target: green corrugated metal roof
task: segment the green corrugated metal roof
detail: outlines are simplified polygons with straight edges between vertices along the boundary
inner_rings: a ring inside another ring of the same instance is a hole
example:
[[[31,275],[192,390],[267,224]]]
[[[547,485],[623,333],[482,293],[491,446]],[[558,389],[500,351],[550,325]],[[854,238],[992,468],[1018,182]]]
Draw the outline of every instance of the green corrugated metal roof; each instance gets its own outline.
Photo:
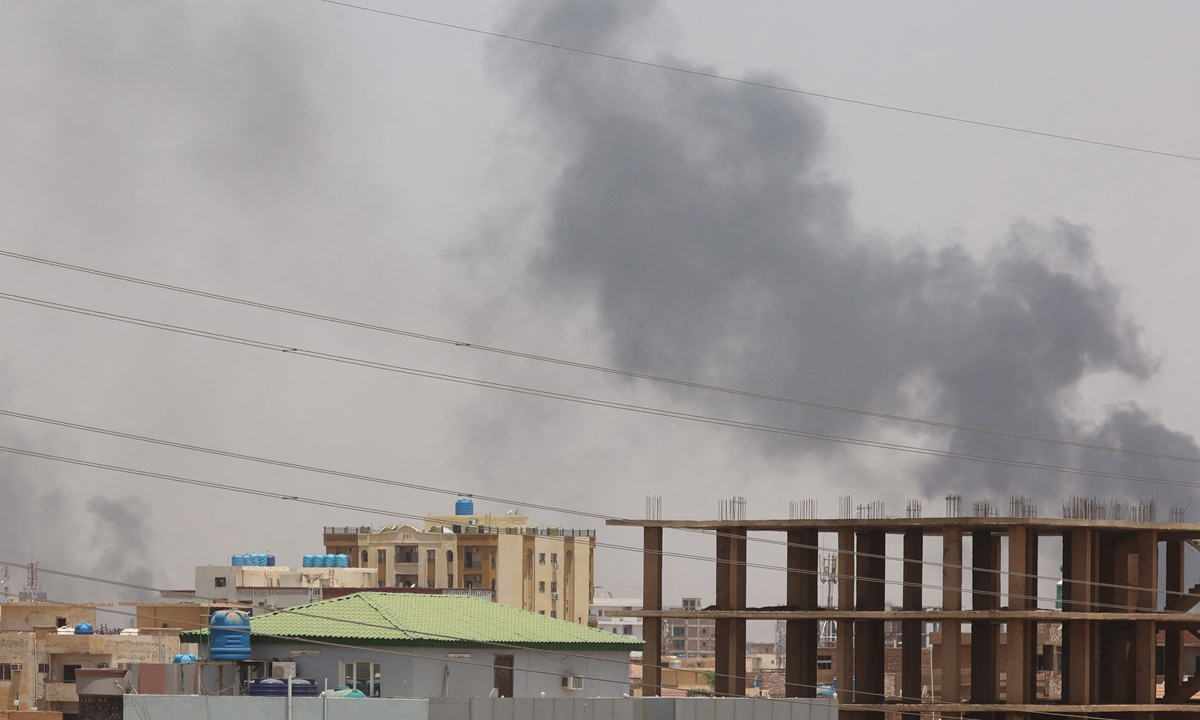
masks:
[[[320,640],[363,645],[478,647],[493,643],[548,649],[636,650],[643,645],[642,641],[605,632],[574,623],[463,595],[446,595],[364,592],[291,608],[251,618],[251,635]],[[180,639],[185,642],[201,642],[208,630],[181,633]]]

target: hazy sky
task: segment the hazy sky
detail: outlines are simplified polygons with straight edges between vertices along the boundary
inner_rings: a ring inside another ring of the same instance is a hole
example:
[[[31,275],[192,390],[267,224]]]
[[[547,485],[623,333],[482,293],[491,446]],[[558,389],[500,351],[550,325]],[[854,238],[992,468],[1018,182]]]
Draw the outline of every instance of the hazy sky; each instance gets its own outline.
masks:
[[[851,106],[520,44],[319,2],[64,3],[0,0],[0,249],[482,344],[828,403],[1164,453],[1198,456],[1200,389],[1192,377],[1200,340],[1194,330],[1200,164]],[[1193,495],[1171,486],[1104,481],[786,438],[477,389],[134,327],[6,301],[0,303],[0,408],[241,453],[614,515],[641,516],[645,494],[661,494],[666,517],[713,517],[719,497],[746,495],[749,517],[786,516],[788,500],[817,499],[821,516],[835,516],[839,494],[886,502],[891,514],[916,497],[934,514],[949,491],[1006,505],[1010,493],[1035,496],[1044,515],[1058,516],[1058,498],[1071,493],[1158,499],[1161,516]],[[1192,3],[761,2],[754,4],[550,0],[518,4],[374,1],[373,8],[881,103],[1199,156],[1198,7]],[[2,557],[167,587],[191,587],[193,568],[239,552],[271,551],[286,565],[321,547],[322,525],[395,522],[386,517],[259,499],[34,459],[0,456],[0,545]],[[925,429],[671,388],[259,311],[0,258],[2,292],[421,369],[800,429],[1133,474],[1195,481],[1198,466]],[[406,513],[448,512],[453,498],[226,460],[3,418],[0,445]],[[607,547],[597,552],[596,583],[620,596],[639,593],[640,558]],[[668,596],[712,593],[708,566],[671,560]],[[782,576],[754,570],[751,602],[781,600]],[[536,512],[540,523],[596,528],[600,521]],[[679,535],[670,547],[706,555],[712,542]],[[599,528],[602,543],[639,544],[637,533]],[[71,597],[109,596],[110,591],[45,582]],[[754,546],[751,561],[780,563],[778,548]]]

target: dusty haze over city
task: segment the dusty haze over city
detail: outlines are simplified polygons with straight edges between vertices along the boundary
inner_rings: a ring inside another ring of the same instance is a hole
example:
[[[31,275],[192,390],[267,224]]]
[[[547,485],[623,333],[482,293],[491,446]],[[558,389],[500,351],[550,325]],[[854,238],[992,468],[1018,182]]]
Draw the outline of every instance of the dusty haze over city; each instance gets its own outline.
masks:
[[[1200,162],[1028,135],[851,105],[550,49],[321,2],[58,3],[0,0],[0,249],[344,318],[485,345],[824,403],[1150,452],[1199,457],[1200,389],[1195,381]],[[517,500],[476,504],[496,514],[533,504],[639,518],[646,494],[662,495],[664,517],[714,517],[719,497],[746,496],[750,518],[787,516],[788,500],[817,499],[821,516],[836,516],[838,495],[883,502],[893,515],[915,497],[934,515],[948,492],[1007,505],[1009,494],[1032,495],[1047,516],[1070,494],[1157,499],[1160,519],[1195,496],[1187,487],[1075,476],[754,432],[508,393],[164,332],[3,299],[0,409],[213,448]],[[875,2],[752,3],[603,2],[454,3],[378,0],[371,7],[616,55],[913,109],[1200,157],[1196,4]],[[2,416],[0,446],[373,508],[373,514],[242,495],[6,453],[0,456],[0,558],[156,587],[190,588],[194,565],[225,563],[232,552],[272,552],[286,565],[321,549],[322,525],[399,523],[395,514],[449,513],[454,497],[230,460]],[[669,386],[277,314],[0,257],[1,292],[300,348],[526,387],[802,430],[1126,474],[1195,482],[1200,465],[941,429]],[[594,575],[601,594],[640,595],[640,556],[601,546]],[[667,563],[667,599],[711,592],[711,565],[672,558]],[[538,524],[598,528],[601,544],[640,545],[640,535],[588,517],[528,509]],[[126,590],[42,576],[52,597],[113,600]],[[782,575],[752,567],[750,603],[780,602]],[[712,540],[676,534],[667,549],[709,555]],[[780,547],[751,543],[751,562],[781,564]]]

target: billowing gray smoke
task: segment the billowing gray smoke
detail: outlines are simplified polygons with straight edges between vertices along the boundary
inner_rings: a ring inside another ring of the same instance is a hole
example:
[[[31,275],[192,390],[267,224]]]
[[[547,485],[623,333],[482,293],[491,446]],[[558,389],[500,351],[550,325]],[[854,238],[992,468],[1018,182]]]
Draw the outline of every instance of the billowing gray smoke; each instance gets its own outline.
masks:
[[[560,298],[593,304],[620,367],[839,405],[926,416],[958,424],[1193,456],[1200,452],[1191,436],[1170,431],[1134,404],[1112,410],[1098,427],[1074,417],[1070,404],[1083,379],[1107,371],[1142,380],[1155,373],[1155,360],[1140,344],[1138,327],[1121,311],[1120,294],[1097,263],[1087,229],[1067,222],[1019,224],[982,255],[959,245],[936,247],[863,235],[848,214],[846,189],[827,180],[819,168],[825,131],[821,115],[810,102],[780,93],[537,48],[496,45],[507,80],[521,88],[548,144],[563,158],[562,174],[552,188],[544,245],[532,267],[541,284]],[[525,4],[515,15],[514,33],[603,52],[627,52],[625,39],[654,4],[614,0],[590,4],[560,0]],[[935,461],[921,474],[929,496],[958,486],[1055,498],[1070,492],[1169,497],[1168,489],[951,460]],[[925,437],[921,443],[984,455],[1151,475],[1194,479],[1194,467],[958,431]],[[720,398],[708,400],[709,409],[822,432],[879,435],[856,416]],[[837,452],[837,446],[759,437],[759,450]],[[916,174],[895,181],[920,183]]]

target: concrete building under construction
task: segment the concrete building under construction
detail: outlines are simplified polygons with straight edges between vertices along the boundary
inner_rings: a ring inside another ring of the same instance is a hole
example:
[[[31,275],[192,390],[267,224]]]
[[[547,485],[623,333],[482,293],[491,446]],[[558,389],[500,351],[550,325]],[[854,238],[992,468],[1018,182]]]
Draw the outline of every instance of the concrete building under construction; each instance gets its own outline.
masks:
[[[1184,666],[1186,633],[1200,635],[1200,615],[1188,612],[1200,602],[1200,585],[1189,588],[1185,580],[1185,555],[1200,536],[1200,524],[1153,521],[1153,512],[1107,513],[1136,519],[1094,519],[1106,513],[1063,507],[1066,518],[998,517],[986,507],[981,517],[887,518],[880,512],[838,519],[610,520],[609,525],[644,527],[644,609],[645,645],[642,694],[661,694],[661,666],[648,660],[663,656],[661,625],[667,618],[708,618],[715,621],[716,695],[743,697],[747,620],[786,621],[785,690],[788,697],[812,697],[817,694],[819,623],[837,622],[836,660],[840,709],[851,720],[891,713],[927,713],[1024,718],[1039,714],[1102,714],[1107,717],[1165,718],[1200,711],[1192,697],[1200,688],[1200,673]],[[666,529],[702,531],[715,537],[715,606],[702,609],[663,610],[663,534]],[[786,536],[787,562],[782,604],[756,608],[746,606],[747,541],[758,533],[773,543]],[[818,606],[819,540],[822,533],[836,540],[838,593],[833,607]],[[1053,693],[1038,683],[1040,655],[1049,632],[1061,633],[1060,684]],[[885,693],[885,621],[901,622],[901,664],[896,692]],[[927,628],[939,627],[940,671],[935,688],[924,682],[922,651]],[[1058,579],[1061,564],[1062,608],[1038,607],[1037,580]],[[925,564],[940,565],[940,608],[923,605]],[[903,600],[900,610],[885,611],[885,586],[900,586]],[[902,537],[903,557],[887,557],[887,536]],[[1061,546],[1061,557],[1042,573],[1038,561]]]

